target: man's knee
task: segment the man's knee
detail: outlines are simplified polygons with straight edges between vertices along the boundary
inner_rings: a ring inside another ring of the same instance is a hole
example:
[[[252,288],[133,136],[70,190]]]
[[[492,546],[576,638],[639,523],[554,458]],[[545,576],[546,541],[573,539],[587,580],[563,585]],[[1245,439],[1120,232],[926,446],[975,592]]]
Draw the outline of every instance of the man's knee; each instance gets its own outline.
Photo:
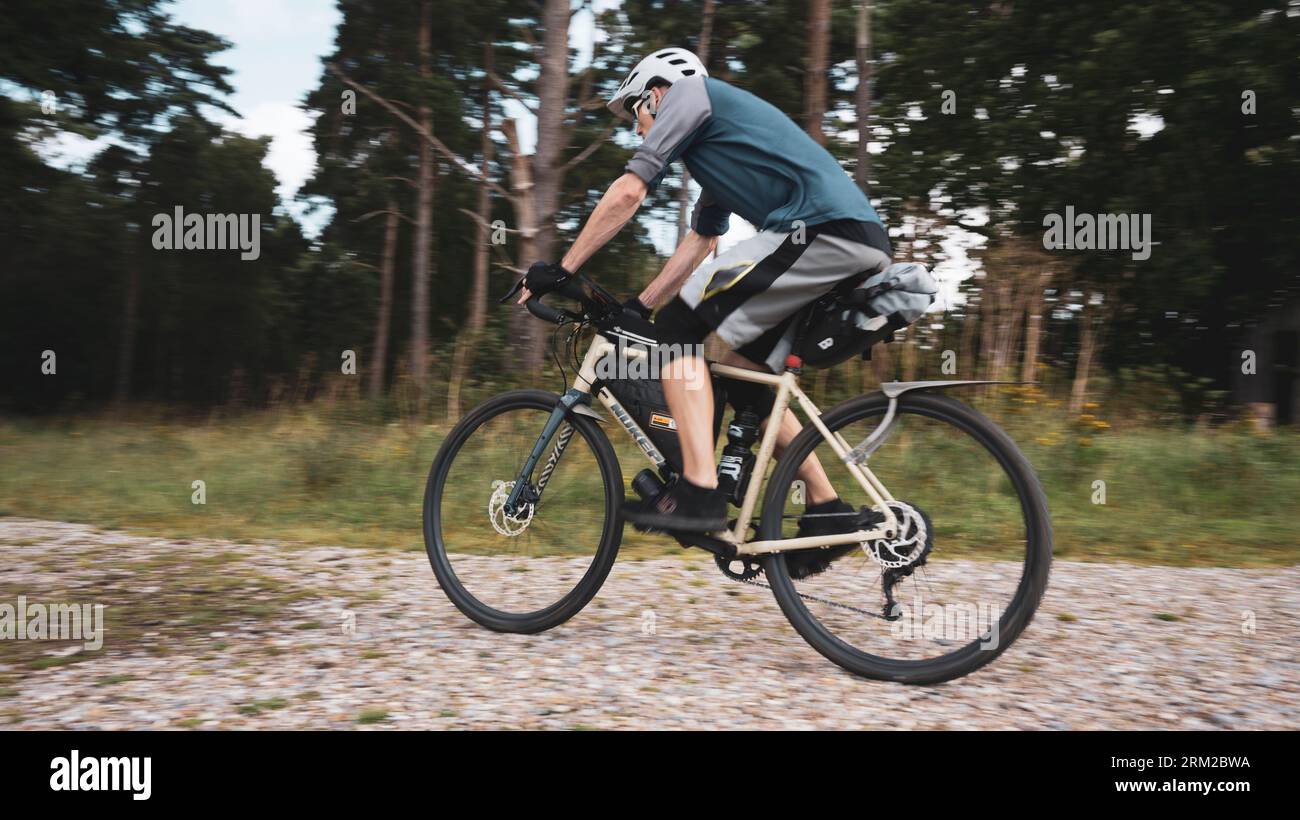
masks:
[[[731,378],[724,378],[721,383],[726,396],[726,400],[737,413],[747,408],[755,412],[760,420],[768,418],[771,414],[775,401],[775,392],[770,386],[754,382],[749,382]]]
[[[703,356],[703,342],[711,329],[680,297],[676,297],[657,313],[654,320],[655,335],[660,345],[660,354],[666,363],[678,358]]]
[[[684,357],[703,356],[703,341],[711,329],[680,297],[676,297],[655,315],[656,337],[660,343],[664,364]],[[736,412],[748,408],[756,412],[760,419],[766,419],[771,413],[775,400],[775,391],[767,385],[723,377],[721,381],[727,400]]]

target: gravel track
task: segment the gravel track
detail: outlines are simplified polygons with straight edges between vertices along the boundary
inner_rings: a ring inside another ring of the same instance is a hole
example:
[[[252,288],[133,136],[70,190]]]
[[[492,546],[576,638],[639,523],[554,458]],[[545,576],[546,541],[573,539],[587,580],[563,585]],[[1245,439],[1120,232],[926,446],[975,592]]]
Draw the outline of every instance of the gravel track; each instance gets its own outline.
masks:
[[[423,553],[141,537],[81,525],[0,517],[0,601],[107,603],[104,648],[88,652],[77,642],[0,640],[0,724],[19,729],[257,728],[1110,729],[1298,729],[1300,719],[1300,567],[1261,570],[1154,567],[1057,561],[1043,606],[1023,637],[991,665],[966,678],[929,688],[859,680],[826,661],[792,631],[768,591],[725,580],[704,553],[641,561],[619,560],[593,604],[565,625],[538,636],[496,635],[469,622],[441,594]]]

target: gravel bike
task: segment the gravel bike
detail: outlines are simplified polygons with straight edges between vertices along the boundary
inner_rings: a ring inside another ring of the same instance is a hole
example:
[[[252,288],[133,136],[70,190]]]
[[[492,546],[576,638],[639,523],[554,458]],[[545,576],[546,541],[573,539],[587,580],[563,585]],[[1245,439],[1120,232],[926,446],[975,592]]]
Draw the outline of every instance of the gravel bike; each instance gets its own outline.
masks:
[[[774,420],[796,405],[808,422],[775,459],[778,424],[768,424],[732,498],[738,513],[724,532],[672,534],[680,544],[709,551],[723,574],[735,581],[769,588],[793,628],[819,653],[849,671],[867,678],[929,685],[965,675],[992,661],[1024,631],[1045,593],[1052,553],[1052,534],[1046,497],[1031,465],[1013,441],[985,416],[945,392],[984,381],[893,382],[822,412],[799,386],[801,338],[780,374],[709,362],[713,378],[757,382],[775,387]],[[566,328],[565,353],[577,371],[564,394],[529,389],[504,392],[475,407],[451,430],[432,463],[423,502],[426,551],[441,587],[458,610],[484,627],[502,632],[537,633],[564,623],[593,599],[610,571],[622,542],[624,524],[619,509],[625,494],[622,466],[602,425],[620,427],[650,463],[630,484],[640,495],[658,491],[680,471],[646,429],[675,424],[664,412],[637,419],[609,388],[610,365],[629,366],[655,345],[615,297],[581,274],[553,293],[577,301],[577,311],[548,305],[535,296],[525,303],[531,314],[556,326],[551,351],[564,375],[555,340]],[[806,501],[797,470],[809,458],[818,458],[840,498],[853,506],[854,533],[795,538]],[[789,551],[832,548],[853,544],[853,550],[819,574],[797,581],[786,568]],[[580,360],[578,345],[589,330],[592,340]],[[612,422],[592,407],[593,395],[609,412]]]

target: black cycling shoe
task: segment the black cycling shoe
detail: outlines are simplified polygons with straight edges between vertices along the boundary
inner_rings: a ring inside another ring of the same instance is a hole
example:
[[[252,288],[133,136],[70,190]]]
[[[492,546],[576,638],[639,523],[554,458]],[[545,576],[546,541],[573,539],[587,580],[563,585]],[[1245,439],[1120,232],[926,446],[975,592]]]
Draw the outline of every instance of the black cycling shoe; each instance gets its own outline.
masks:
[[[625,519],[633,523],[637,530],[645,532],[714,532],[725,528],[727,504],[725,495],[717,489],[700,487],[680,477],[670,487],[651,499],[623,502],[622,512]]]
[[[849,533],[859,529],[855,508],[838,498],[832,501],[806,507],[804,516],[800,516],[797,537],[803,537]],[[827,547],[815,547],[789,551],[786,555],[786,564],[790,577],[797,580],[806,578],[825,571],[832,562],[860,548],[857,542]]]

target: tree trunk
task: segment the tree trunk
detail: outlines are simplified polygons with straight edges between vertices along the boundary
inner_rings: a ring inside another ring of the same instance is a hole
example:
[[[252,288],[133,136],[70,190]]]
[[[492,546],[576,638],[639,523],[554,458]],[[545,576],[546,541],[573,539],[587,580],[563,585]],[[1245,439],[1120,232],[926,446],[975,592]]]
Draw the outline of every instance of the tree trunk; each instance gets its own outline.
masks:
[[[1034,291],[1030,294],[1026,320],[1025,345],[1022,370],[1022,381],[1033,382],[1036,376],[1036,362],[1039,350],[1042,330],[1045,293],[1044,292],[1051,280],[1051,267],[1045,264],[1035,279]]]
[[[1073,416],[1081,413],[1086,400],[1089,375],[1097,344],[1097,337],[1094,318],[1094,310],[1086,304],[1079,317],[1080,327],[1080,346],[1071,395],[1069,410]]]
[[[868,192],[870,165],[870,155],[868,149],[870,134],[871,88],[872,69],[871,64],[872,47],[870,29],[872,6],[871,0],[857,0],[857,17],[855,59],[858,81],[855,97],[855,107],[858,130],[856,153],[855,182],[864,193]]]
[[[918,344],[915,331],[915,325],[910,325],[905,329],[901,344],[902,349],[900,353],[902,368],[902,381],[916,381],[918,350]]]
[[[879,343],[873,347],[871,360],[877,383],[882,384],[893,379],[893,365],[889,344]]]
[[[428,389],[429,317],[429,289],[431,270],[432,215],[435,179],[434,160],[431,146],[427,140],[420,139],[418,147],[418,160],[416,222],[413,255],[410,357],[412,385],[416,399],[417,411],[422,414],[426,406]],[[432,76],[431,61],[432,0],[425,0],[421,3],[418,36],[419,72],[421,77],[426,80]],[[429,133],[433,132],[432,110],[426,101],[417,106],[419,124]]]
[[[677,195],[678,202],[677,225],[677,244],[680,245],[685,238],[688,230],[689,196],[689,185],[690,177],[689,172],[683,167],[681,178],[680,190]]]
[[[704,0],[703,7],[701,13],[702,18],[700,38],[697,47],[697,55],[704,66],[708,67],[711,40],[714,15],[714,0]]]
[[[476,209],[477,221],[473,279],[466,324],[458,338],[448,392],[448,418],[453,422],[461,417],[460,396],[465,375],[472,364],[485,325],[487,306],[487,289],[489,264],[491,203],[490,192],[487,185],[479,185]],[[493,153],[490,86],[484,85],[482,102],[483,124],[481,139],[481,172],[484,179],[488,178]],[[485,45],[485,64],[490,72],[494,63],[491,43]]]
[[[992,380],[994,367],[994,352],[996,348],[996,336],[1000,314],[1000,283],[996,281],[997,274],[988,263],[993,261],[991,257],[986,261],[986,274],[981,292],[979,361],[977,369],[980,374],[977,378]]]
[[[1019,336],[1020,325],[1027,307],[1017,290],[1017,286],[1020,282],[1016,275],[1009,273],[1003,280],[1000,290],[1000,304],[999,319],[994,348],[993,365],[994,380],[1002,380],[1010,367],[1012,359],[1012,354]],[[1014,258],[1009,261],[1009,268],[1014,270],[1015,262]]]
[[[709,50],[714,13],[714,5],[713,0],[704,0],[702,15],[701,31],[696,51],[698,57],[707,70]],[[688,226],[689,190],[690,173],[683,167],[681,184],[681,188],[678,194],[678,228],[677,241],[679,245],[685,238]]]
[[[975,333],[978,327],[982,313],[983,296],[982,289],[977,303],[975,294],[971,294],[968,298],[964,308],[957,360],[958,369],[955,377],[961,379],[974,379],[978,378],[976,366]]]
[[[380,298],[369,372],[368,394],[371,399],[378,399],[383,393],[385,384],[386,364],[393,298],[393,287],[395,260],[400,216],[396,197],[390,197],[387,203],[387,212],[385,216],[385,228],[380,268]]]
[[[805,77],[804,121],[807,133],[819,144],[825,145],[823,121],[827,105],[827,65],[830,37],[830,0],[809,0],[808,40],[807,63]]]
[[[532,192],[536,236],[532,252],[519,260],[524,268],[536,260],[557,262],[555,221],[563,177],[562,158],[566,144],[564,119],[569,86],[568,63],[569,0],[544,0],[542,15],[543,35],[538,82],[537,137],[535,159],[531,171],[534,184]],[[542,325],[528,313],[522,328],[524,335],[521,339],[521,363],[526,373],[537,374],[541,371],[543,354]]]
[[[137,315],[139,288],[139,268],[135,258],[134,245],[130,245],[133,251],[128,254],[128,277],[123,310],[123,326],[119,350],[119,355],[114,397],[114,412],[121,415],[130,396],[131,377],[134,365],[134,352],[137,322]]]
[[[518,258],[520,267],[526,269],[532,260],[537,259],[536,241],[537,229],[533,198],[532,157],[521,153],[516,122],[512,117],[502,121],[501,127],[512,155],[510,184],[517,228],[519,232]],[[512,304],[510,308],[509,319],[510,336],[515,346],[515,359],[511,366],[519,367],[524,360],[525,350],[530,346],[536,348],[540,356],[540,346],[532,342],[535,337],[540,339],[540,333],[536,332],[540,323],[523,308]],[[541,366],[539,357],[531,370],[526,372],[534,372]]]

